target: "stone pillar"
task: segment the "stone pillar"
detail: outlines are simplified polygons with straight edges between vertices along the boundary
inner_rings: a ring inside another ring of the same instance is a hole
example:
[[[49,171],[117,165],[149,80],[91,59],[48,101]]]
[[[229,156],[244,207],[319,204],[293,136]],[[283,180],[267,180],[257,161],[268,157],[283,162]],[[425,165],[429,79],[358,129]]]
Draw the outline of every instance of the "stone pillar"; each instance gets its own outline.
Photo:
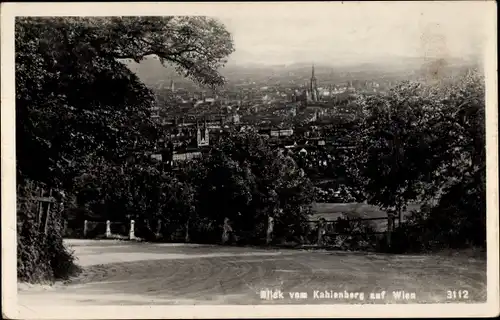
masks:
[[[134,240],[135,238],[135,222],[134,220],[130,220],[130,225],[129,236],[129,240]]]
[[[106,222],[106,238],[112,237],[111,236],[111,228],[110,230],[111,223],[108,219]]]
[[[266,237],[266,244],[267,244],[271,243],[272,239],[272,235],[274,227],[274,218],[270,216],[268,218],[268,223]]]
[[[318,235],[317,244],[318,246],[322,246],[323,244],[323,236],[325,233],[325,223],[324,219],[320,219],[318,222]]]
[[[229,220],[227,217],[224,219],[224,223],[222,237],[222,244],[226,244],[229,239],[229,234],[232,230],[229,224]]]
[[[189,229],[189,222],[190,221],[186,222],[185,227],[185,241],[186,243],[190,242]]]
[[[85,238],[87,236],[88,228],[88,222],[86,219],[84,222],[83,237]]]
[[[162,221],[163,220],[159,219],[157,221],[157,226],[155,235],[156,239],[160,239],[162,236],[161,231],[162,225]]]

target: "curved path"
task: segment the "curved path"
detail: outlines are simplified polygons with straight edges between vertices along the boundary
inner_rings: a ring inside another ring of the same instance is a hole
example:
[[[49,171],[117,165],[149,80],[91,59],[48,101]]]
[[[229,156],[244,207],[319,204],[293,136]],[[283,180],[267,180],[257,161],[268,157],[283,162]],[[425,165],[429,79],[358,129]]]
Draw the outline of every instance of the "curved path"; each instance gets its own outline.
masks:
[[[322,252],[318,251],[261,249],[179,244],[156,244],[108,241],[74,240],[68,241],[85,271],[67,284],[57,284],[48,288],[19,286],[19,303],[25,305],[37,304],[72,305],[104,305],[197,304],[258,304],[281,303],[339,303],[446,302],[446,290],[458,287],[468,289],[470,293],[469,302],[485,299],[486,267],[485,261],[458,257],[417,256],[387,255],[345,252]],[[319,299],[314,294],[314,290],[338,292],[364,292],[364,301],[357,299]],[[283,299],[269,300],[261,299],[260,292],[267,289],[283,291]],[[392,291],[416,292],[416,300],[395,300],[392,296]],[[384,300],[369,300],[370,293],[379,293],[386,290],[387,294]],[[292,292],[307,292],[307,299],[297,300],[290,297]]]

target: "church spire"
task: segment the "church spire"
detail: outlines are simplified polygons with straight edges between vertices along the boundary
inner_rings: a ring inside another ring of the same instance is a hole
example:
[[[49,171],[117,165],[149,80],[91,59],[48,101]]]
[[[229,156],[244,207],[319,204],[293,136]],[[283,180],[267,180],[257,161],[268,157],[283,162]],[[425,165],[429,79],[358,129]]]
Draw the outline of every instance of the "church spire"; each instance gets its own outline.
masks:
[[[312,66],[312,74],[310,82],[310,87],[311,97],[312,101],[318,101],[317,81],[317,80],[315,76],[315,72],[314,63]]]

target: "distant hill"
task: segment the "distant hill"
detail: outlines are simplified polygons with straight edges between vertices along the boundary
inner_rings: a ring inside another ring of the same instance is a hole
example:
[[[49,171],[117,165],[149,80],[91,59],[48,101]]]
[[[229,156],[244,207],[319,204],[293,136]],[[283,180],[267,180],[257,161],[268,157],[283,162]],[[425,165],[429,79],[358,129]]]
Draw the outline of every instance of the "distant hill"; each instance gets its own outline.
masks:
[[[315,71],[318,82],[325,81],[371,80],[382,79],[401,80],[431,76],[440,76],[456,72],[468,67],[478,65],[470,60],[450,59],[445,60],[439,59],[390,57],[382,61],[345,65],[333,65],[319,64],[315,65]],[[258,65],[237,65],[233,63],[221,69],[221,73],[225,76],[229,83],[234,83],[242,81],[252,81],[259,83],[290,80],[301,81],[309,78],[311,74],[311,63],[298,63],[290,65],[274,65],[270,66]],[[150,57],[138,64],[132,61],[124,61],[130,69],[136,73],[148,87],[155,88],[169,86],[172,79],[177,86],[198,88],[198,85],[178,74],[172,66],[163,67],[157,59]]]

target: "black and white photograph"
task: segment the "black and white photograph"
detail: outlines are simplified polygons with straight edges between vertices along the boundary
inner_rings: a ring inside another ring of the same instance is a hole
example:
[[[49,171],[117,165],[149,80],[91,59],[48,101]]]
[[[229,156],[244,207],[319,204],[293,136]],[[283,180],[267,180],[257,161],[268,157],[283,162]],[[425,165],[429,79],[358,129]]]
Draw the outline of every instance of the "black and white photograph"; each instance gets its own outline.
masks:
[[[2,278],[3,314],[12,319],[172,318],[305,317],[495,316],[499,314],[498,251],[498,176],[496,3],[492,1],[406,2],[62,3],[2,3]]]

